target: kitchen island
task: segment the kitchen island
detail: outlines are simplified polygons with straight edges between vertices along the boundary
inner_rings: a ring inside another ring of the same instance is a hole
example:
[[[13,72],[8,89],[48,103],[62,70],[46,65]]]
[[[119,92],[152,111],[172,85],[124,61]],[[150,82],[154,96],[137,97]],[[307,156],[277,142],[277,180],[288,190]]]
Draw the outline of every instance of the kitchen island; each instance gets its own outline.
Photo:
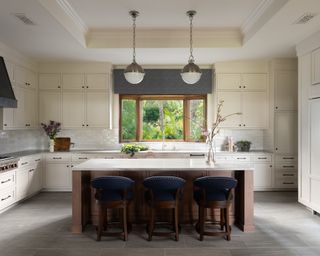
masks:
[[[197,207],[193,200],[193,179],[203,176],[224,176],[233,177],[239,181],[236,189],[230,217],[232,222],[244,232],[254,231],[254,222],[253,205],[254,201],[253,192],[253,168],[247,164],[216,164],[213,166],[206,164],[205,159],[155,159],[91,159],[76,166],[72,169],[72,233],[81,233],[88,223],[97,224],[97,206],[94,197],[94,192],[90,185],[91,179],[101,176],[112,175],[116,175],[129,177],[136,181],[135,185],[134,198],[133,203],[130,208],[130,220],[136,223],[144,223],[146,220],[147,207],[144,198],[144,189],[142,183],[144,178],[156,175],[173,175],[181,177],[186,180],[181,206],[180,219],[182,223],[188,223],[193,224],[197,219]],[[208,218],[215,219],[219,213],[217,212],[208,212]],[[162,215],[168,217],[167,212]],[[114,212],[110,217],[114,217]]]

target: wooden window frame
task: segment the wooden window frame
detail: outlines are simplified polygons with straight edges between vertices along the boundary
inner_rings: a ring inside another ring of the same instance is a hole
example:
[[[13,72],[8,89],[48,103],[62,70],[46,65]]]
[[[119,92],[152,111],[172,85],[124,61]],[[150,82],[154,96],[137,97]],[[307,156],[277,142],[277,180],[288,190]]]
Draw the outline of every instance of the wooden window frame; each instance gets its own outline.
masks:
[[[141,106],[142,100],[183,100],[183,109],[184,113],[183,128],[183,139],[177,140],[170,140],[166,139],[165,141],[170,142],[196,142],[190,138],[190,118],[188,114],[190,113],[190,100],[194,100],[199,99],[204,100],[204,122],[203,126],[206,131],[207,127],[207,95],[119,95],[119,143],[128,142],[162,142],[162,140],[142,140],[142,118],[141,113],[142,115]],[[133,140],[122,140],[122,100],[128,100],[126,99],[136,100],[136,138]]]

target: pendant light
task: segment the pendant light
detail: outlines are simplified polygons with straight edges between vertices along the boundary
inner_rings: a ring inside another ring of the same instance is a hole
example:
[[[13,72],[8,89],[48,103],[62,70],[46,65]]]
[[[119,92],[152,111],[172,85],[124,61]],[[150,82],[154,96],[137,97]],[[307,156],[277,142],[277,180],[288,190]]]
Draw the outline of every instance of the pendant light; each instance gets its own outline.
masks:
[[[143,79],[145,74],[143,69],[140,65],[136,63],[135,59],[136,55],[135,48],[135,36],[136,22],[135,24],[136,18],[139,14],[139,12],[134,10],[132,11],[129,12],[129,13],[133,20],[133,62],[129,65],[127,67],[124,72],[125,79],[131,84],[136,84],[140,83]]]
[[[190,22],[190,54],[188,62],[188,64],[184,66],[183,70],[182,68],[181,76],[184,82],[188,84],[194,84],[200,80],[201,76],[201,71],[199,67],[194,62],[193,50],[192,29],[192,25],[193,18],[196,13],[196,11],[191,10],[186,13],[189,18]]]

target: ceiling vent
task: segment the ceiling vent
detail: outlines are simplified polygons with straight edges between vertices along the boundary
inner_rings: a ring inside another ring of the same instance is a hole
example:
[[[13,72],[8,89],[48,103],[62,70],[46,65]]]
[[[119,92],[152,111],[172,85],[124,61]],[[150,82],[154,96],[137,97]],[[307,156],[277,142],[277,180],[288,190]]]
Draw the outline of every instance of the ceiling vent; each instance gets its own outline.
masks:
[[[294,24],[305,24],[307,23],[317,15],[316,13],[312,13],[308,12],[309,13],[305,13],[294,22]]]
[[[14,13],[13,15],[25,24],[28,25],[37,25],[34,22],[23,13]]]

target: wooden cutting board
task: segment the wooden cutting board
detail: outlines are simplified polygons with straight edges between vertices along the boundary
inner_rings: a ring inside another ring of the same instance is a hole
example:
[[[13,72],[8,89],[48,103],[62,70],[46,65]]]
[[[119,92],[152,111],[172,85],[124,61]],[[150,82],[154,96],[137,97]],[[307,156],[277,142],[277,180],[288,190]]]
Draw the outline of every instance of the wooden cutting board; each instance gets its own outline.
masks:
[[[57,137],[56,139],[55,137],[54,151],[69,151],[71,142],[71,138],[69,137]]]

